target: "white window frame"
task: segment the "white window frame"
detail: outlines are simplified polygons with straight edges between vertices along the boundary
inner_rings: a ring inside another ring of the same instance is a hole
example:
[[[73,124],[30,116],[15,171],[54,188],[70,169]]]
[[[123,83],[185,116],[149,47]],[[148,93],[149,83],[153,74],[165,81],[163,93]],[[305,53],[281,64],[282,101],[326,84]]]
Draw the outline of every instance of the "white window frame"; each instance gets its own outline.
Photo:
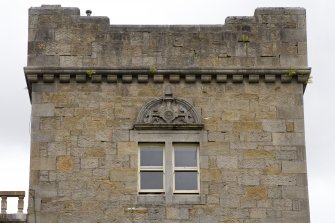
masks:
[[[179,131],[171,130],[130,130],[130,141],[137,142],[139,148],[142,143],[147,145],[152,144],[164,144],[164,191],[155,192],[151,190],[147,191],[140,190],[140,179],[138,179],[138,194],[140,195],[153,194],[161,192],[165,196],[166,202],[172,202],[173,197],[177,199],[174,195],[179,197],[183,195],[183,193],[174,193],[173,166],[173,143],[186,143],[190,144],[193,143],[198,145],[198,156],[200,158],[201,144],[204,142],[208,142],[207,135],[207,131],[201,130],[177,130]],[[198,190],[191,193],[184,193],[188,196],[195,195],[199,196],[201,192],[200,159],[198,158],[198,164],[199,168],[198,177],[199,180],[198,185]],[[140,150],[138,150],[138,178],[140,177],[139,172],[140,174]]]
[[[175,142],[171,145],[173,146],[172,155],[172,162],[173,170],[172,168],[173,174],[173,193],[176,194],[199,194],[200,190],[200,167],[199,160],[200,162],[199,155],[199,143],[183,143]],[[195,167],[176,167],[175,164],[175,150],[178,145],[179,148],[184,146],[187,147],[189,146],[192,145],[196,147],[196,158],[197,166]],[[177,190],[176,187],[175,180],[175,176],[176,172],[196,172],[197,174],[197,190]]]
[[[148,142],[150,143],[139,143],[138,150],[138,189],[139,193],[165,193],[165,143],[152,143]],[[146,149],[147,148],[151,146],[152,147],[160,146],[162,147],[163,157],[162,156],[163,161],[162,166],[141,166],[141,147],[143,148],[145,144]],[[163,174],[163,188],[161,189],[141,189],[141,172],[162,172]]]

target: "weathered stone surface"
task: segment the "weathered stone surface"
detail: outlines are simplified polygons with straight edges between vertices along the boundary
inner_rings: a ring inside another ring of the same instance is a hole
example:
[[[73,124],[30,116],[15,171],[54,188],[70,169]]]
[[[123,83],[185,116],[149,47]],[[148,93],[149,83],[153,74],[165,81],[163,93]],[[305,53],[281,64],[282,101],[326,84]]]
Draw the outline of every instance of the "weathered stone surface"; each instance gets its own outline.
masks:
[[[118,222],[173,223],[210,222],[233,223],[280,222],[309,222],[303,111],[303,95],[306,79],[310,71],[307,65],[305,14],[303,9],[289,8],[257,9],[253,17],[228,17],[225,25],[163,26],[110,25],[107,17],[81,16],[78,9],[58,6],[44,6],[30,9],[28,56],[28,65],[25,69],[28,86],[32,101],[32,121],[30,189],[35,190],[37,204],[34,210],[32,199],[29,204],[29,217],[36,211],[36,222]],[[196,143],[199,148],[199,193],[174,193],[174,143]],[[164,193],[140,193],[139,143],[161,144],[164,149]],[[146,109],[142,118],[150,119],[155,129],[138,129],[134,127],[139,113],[145,104],[159,100],[163,103],[153,109]],[[185,127],[195,115],[199,129],[179,129],[174,125],[161,129],[157,120],[162,117],[171,118]],[[172,96],[191,104],[186,108],[165,98]],[[27,222],[35,222],[32,217]],[[193,108],[194,114],[188,115]]]

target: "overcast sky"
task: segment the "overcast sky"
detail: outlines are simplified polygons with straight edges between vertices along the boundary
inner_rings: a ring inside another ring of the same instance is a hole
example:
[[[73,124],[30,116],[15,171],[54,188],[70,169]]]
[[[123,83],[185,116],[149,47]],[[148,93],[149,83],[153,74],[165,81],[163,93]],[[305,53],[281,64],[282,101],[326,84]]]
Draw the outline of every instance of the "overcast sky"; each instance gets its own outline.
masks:
[[[2,30],[0,37],[0,47],[1,51],[0,62],[0,190],[28,190],[30,136],[30,111],[31,107],[26,86],[23,69],[26,64],[28,8],[32,6],[36,7],[45,4],[60,4],[64,6],[79,7],[83,16],[86,9],[91,9],[94,16],[109,16],[111,24],[223,24],[227,16],[252,16],[256,7],[303,7],[307,9],[308,50],[309,64],[312,68],[313,83],[308,85],[304,96],[305,114],[305,129],[306,133],[310,206],[312,222],[321,223],[335,223],[335,217],[335,131],[335,91],[332,87],[335,83],[335,76],[333,69],[335,49],[335,29],[333,24],[335,20],[335,1],[328,0],[165,0],[99,0],[92,1],[84,0],[53,0],[13,0],[0,2],[0,26]],[[14,211],[13,204],[10,209]]]

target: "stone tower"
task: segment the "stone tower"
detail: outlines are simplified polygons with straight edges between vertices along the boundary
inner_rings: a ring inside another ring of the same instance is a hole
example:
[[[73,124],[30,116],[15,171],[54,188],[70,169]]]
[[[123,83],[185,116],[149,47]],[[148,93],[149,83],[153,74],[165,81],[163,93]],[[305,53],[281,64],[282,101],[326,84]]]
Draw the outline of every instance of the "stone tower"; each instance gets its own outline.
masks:
[[[28,64],[24,69],[32,106],[32,122],[30,184],[30,195],[28,213],[28,222],[59,223],[76,222],[87,223],[133,222],[168,223],[308,223],[309,216],[304,131],[303,95],[310,73],[307,63],[305,10],[301,8],[257,8],[253,17],[228,17],[223,25],[158,26],[140,25],[110,25],[108,17],[80,16],[79,8],[68,8],[47,5],[29,9],[29,37]]]

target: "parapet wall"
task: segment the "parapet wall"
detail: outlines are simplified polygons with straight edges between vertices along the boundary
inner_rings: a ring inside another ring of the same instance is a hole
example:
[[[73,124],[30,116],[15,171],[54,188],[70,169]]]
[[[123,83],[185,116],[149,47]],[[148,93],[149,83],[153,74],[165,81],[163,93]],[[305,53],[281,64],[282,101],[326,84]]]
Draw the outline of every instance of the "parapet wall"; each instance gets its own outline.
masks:
[[[128,68],[153,66],[159,69],[170,68],[246,68],[303,68],[307,67],[305,8],[257,8],[253,17],[228,17],[223,25],[142,25],[138,26],[126,25],[111,25],[108,17],[80,16],[79,8],[64,8],[60,6],[44,6],[36,8],[30,8],[29,13],[29,36],[28,67],[35,66],[50,67],[123,67]]]

